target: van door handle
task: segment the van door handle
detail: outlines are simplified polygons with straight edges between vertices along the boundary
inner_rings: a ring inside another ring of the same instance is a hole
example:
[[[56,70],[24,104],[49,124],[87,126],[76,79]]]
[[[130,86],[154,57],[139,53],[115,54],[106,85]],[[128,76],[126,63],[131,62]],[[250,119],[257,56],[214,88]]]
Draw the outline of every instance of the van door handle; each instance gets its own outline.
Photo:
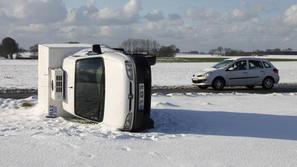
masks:
[[[67,88],[72,89],[73,89],[73,86],[71,86]]]

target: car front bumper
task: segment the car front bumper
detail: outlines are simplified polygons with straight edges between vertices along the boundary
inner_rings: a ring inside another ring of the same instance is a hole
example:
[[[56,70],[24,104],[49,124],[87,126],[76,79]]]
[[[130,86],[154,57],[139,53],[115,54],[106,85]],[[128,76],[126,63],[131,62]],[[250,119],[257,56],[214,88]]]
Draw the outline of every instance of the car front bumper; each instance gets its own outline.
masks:
[[[201,86],[199,85],[203,86],[201,85],[207,85],[207,86],[211,85],[211,83],[209,79],[205,77],[192,77],[192,81],[193,85],[196,85]]]

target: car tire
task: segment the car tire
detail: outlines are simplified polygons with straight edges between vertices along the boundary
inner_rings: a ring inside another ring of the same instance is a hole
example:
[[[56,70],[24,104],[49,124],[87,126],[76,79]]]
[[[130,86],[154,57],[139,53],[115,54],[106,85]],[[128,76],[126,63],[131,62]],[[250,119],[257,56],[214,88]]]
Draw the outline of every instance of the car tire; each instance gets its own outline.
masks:
[[[262,85],[263,89],[272,89],[274,86],[274,81],[271,77],[267,77],[263,80]]]
[[[198,87],[199,89],[203,89],[204,90],[208,88],[208,86],[203,85],[199,85]]]
[[[250,85],[246,86],[248,89],[252,89],[255,88],[255,85]]]
[[[218,78],[214,79],[214,81],[212,83],[212,88],[216,90],[223,90],[225,86],[225,80],[222,78]]]

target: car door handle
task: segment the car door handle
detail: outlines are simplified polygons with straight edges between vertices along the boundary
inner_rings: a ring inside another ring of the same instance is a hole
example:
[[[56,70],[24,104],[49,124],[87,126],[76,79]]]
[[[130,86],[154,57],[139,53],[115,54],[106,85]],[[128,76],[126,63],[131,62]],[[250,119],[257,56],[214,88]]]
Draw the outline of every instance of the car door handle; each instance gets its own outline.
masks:
[[[243,72],[243,74],[248,74],[248,72]]]

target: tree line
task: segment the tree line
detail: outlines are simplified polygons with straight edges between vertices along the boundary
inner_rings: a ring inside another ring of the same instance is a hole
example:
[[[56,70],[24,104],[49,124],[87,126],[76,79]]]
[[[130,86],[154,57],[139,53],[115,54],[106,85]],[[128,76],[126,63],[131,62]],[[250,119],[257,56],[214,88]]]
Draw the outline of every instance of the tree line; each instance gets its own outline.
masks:
[[[256,56],[273,55],[297,55],[297,51],[293,51],[293,49],[289,48],[282,49],[278,48],[273,49],[259,50],[249,51],[245,51],[228,48],[224,48],[220,46],[221,47],[214,48],[216,49],[211,49],[209,52],[209,54],[215,55],[230,56]]]
[[[36,44],[30,47],[29,50],[27,50],[23,48],[19,47],[19,45],[16,41],[16,40],[10,37],[5,37],[0,44],[0,57],[3,57],[9,59],[18,58],[19,54],[20,53],[29,51],[30,52],[37,58],[38,46],[38,44]],[[16,55],[16,57],[12,56],[15,55]]]
[[[155,40],[145,39],[127,39],[122,42],[119,47],[124,49],[125,53],[130,54],[145,54],[158,57],[173,57],[181,51],[174,45],[165,46],[161,46],[159,42]],[[195,54],[209,54],[213,55],[232,56],[251,56],[255,55],[259,56],[268,55],[297,55],[297,51],[293,51],[291,48],[281,49],[279,48],[262,50],[248,51],[239,50],[228,48],[224,48],[220,46],[214,49],[210,49],[208,53],[207,52],[191,51],[186,53]],[[18,46],[20,45],[11,37],[5,37],[0,44],[0,57],[4,57],[8,59],[12,59],[14,54],[17,54],[21,52],[26,52],[26,50]],[[36,45],[31,46],[28,51],[33,52],[37,59],[38,44],[34,44]],[[80,42],[72,42],[66,42],[70,44],[76,44]]]
[[[126,53],[129,54],[146,54],[151,56],[164,57],[174,57],[180,50],[174,45],[165,46],[161,46],[158,41],[154,40],[144,39],[128,39],[124,41],[120,44],[120,48],[123,48]],[[0,45],[0,57],[4,57],[8,59],[13,59],[13,54],[19,55],[19,53],[28,51],[37,54],[38,50],[38,44],[36,44],[32,46],[27,50],[20,48],[18,43],[14,39],[10,37],[5,37]],[[70,41],[69,44],[77,44],[80,42],[76,42]]]
[[[145,54],[153,56],[162,57],[174,57],[180,50],[174,45],[165,46],[161,46],[156,40],[142,39],[127,39],[129,40],[125,40],[121,43],[120,47],[124,49],[126,53],[131,54]]]

